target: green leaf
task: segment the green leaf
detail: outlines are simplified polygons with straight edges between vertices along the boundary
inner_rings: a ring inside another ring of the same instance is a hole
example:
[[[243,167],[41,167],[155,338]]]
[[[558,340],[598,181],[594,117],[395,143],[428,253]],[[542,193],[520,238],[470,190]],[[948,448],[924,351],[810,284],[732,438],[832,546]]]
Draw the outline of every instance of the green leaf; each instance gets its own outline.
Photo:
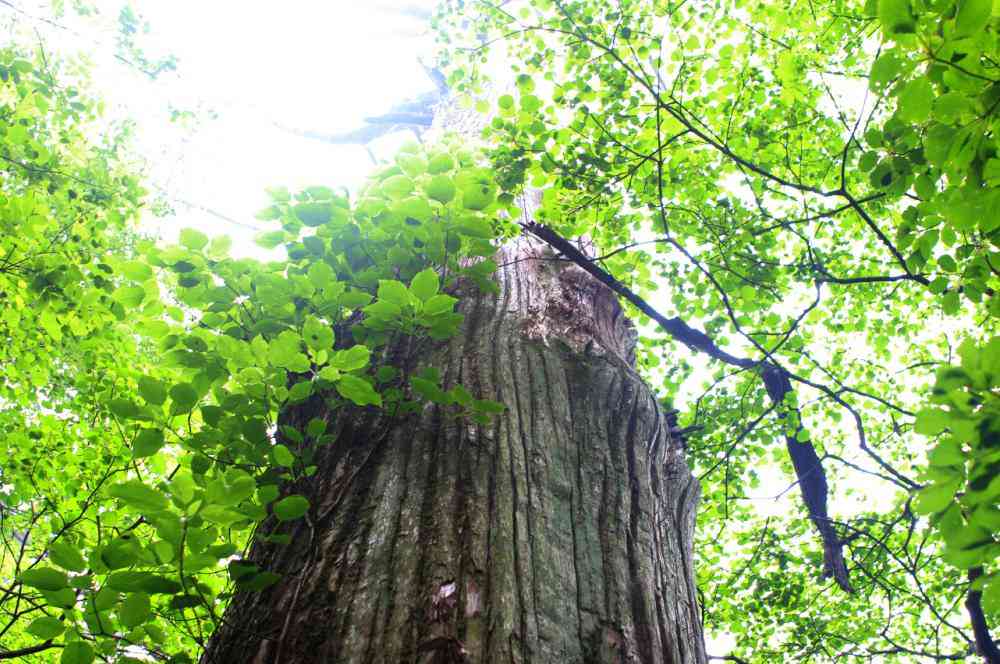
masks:
[[[896,53],[893,51],[889,51],[880,55],[874,62],[871,69],[869,77],[869,86],[872,91],[876,92],[880,92],[886,88],[901,72],[903,64]],[[877,147],[879,142],[868,140],[869,145],[873,147]],[[870,133],[875,129],[869,129]],[[876,138],[873,133],[872,138]]]
[[[340,370],[332,366],[324,366],[318,373],[318,378],[319,378],[325,381],[334,382],[339,380],[341,374]]]
[[[430,298],[425,302],[423,310],[424,313],[431,316],[453,311],[457,299],[451,296],[443,294],[439,294]]]
[[[274,249],[285,241],[285,232],[281,230],[263,232],[257,235],[254,242],[259,246],[265,249]]]
[[[439,279],[435,269],[428,268],[415,275],[411,282],[410,291],[416,298],[422,301],[426,301],[430,298],[438,293],[439,287]]]
[[[337,351],[330,360],[331,365],[341,371],[347,372],[352,371],[366,367],[370,359],[370,351],[368,347],[363,345],[356,345],[348,349]]]
[[[197,393],[191,385],[185,383],[172,386],[168,391],[171,402],[171,413],[175,415],[184,414],[190,412],[198,402],[199,398]]]
[[[150,597],[147,593],[138,592],[129,594],[125,599],[119,611],[119,617],[122,623],[126,627],[135,627],[144,623],[151,615],[151,608]]]
[[[428,166],[427,161],[422,157],[418,155],[405,152],[400,152],[396,157],[396,162],[406,175],[412,177],[416,177],[424,173]]]
[[[481,216],[469,215],[460,219],[457,226],[457,230],[464,235],[474,238],[487,239],[492,239],[494,235],[494,231],[490,222]]]
[[[167,497],[161,492],[146,485],[139,480],[131,480],[112,486],[109,490],[110,495],[143,512],[150,511],[158,511],[166,509],[168,505]]]
[[[462,203],[463,207],[469,210],[481,211],[488,207],[494,200],[495,193],[492,185],[488,183],[477,182],[467,186],[462,189]]]
[[[65,629],[64,623],[56,618],[49,616],[43,616],[34,620],[28,625],[27,630],[29,633],[43,640],[48,640],[53,639],[63,633]]]
[[[358,405],[362,406],[370,404],[378,406],[382,405],[381,397],[373,388],[369,382],[359,377],[350,374],[346,374],[341,376],[339,380],[336,384],[336,389],[340,395]]]
[[[122,571],[110,574],[107,579],[106,584],[108,588],[122,592],[142,592],[150,594],[173,594],[181,591],[182,585],[171,579],[144,571]]]
[[[263,571],[239,580],[237,583],[238,588],[242,591],[257,592],[261,591],[275,584],[282,578],[281,575],[268,571]]]
[[[135,585],[136,589],[149,594],[175,594],[181,592],[183,586],[178,582],[160,575],[150,574],[144,574],[144,577]]]
[[[367,305],[372,299],[370,295],[362,291],[347,291],[338,298],[341,305],[349,309],[355,309]]]
[[[327,425],[325,420],[318,418],[314,418],[309,421],[306,430],[306,434],[310,437],[315,439],[322,435],[326,431]]]
[[[294,467],[295,457],[289,449],[284,444],[277,444],[271,448],[271,454],[274,461],[277,465],[288,467]]]
[[[51,543],[48,548],[49,560],[60,567],[67,570],[77,572],[83,572],[87,567],[86,561],[77,547],[72,545],[65,541],[60,540]]]
[[[380,280],[377,295],[379,299],[396,305],[402,307],[410,304],[410,293],[406,286],[401,282],[396,280]]]
[[[303,326],[303,338],[307,346],[314,350],[326,350],[332,348],[334,340],[334,332],[332,326],[312,316],[308,316]]]
[[[321,289],[326,288],[336,282],[336,274],[327,262],[318,261],[311,264],[308,270],[307,275],[310,281],[316,288]]]
[[[228,508],[212,504],[214,505],[208,505],[201,509],[198,514],[203,518],[207,520],[227,528],[235,523],[247,519],[245,515]]]
[[[380,300],[363,308],[364,313],[370,317],[382,320],[392,320],[397,318],[402,314],[402,309],[398,304],[385,300]]]
[[[71,608],[75,606],[76,602],[76,591],[72,588],[64,588],[57,591],[40,590],[46,601],[51,607],[66,608]]]
[[[949,315],[956,315],[960,309],[960,298],[958,292],[953,290],[947,293],[945,293],[942,299],[942,307],[944,312]]]
[[[982,606],[987,615],[995,615],[1000,613],[1000,575],[994,574],[993,578],[984,587],[982,593]]]
[[[208,237],[203,233],[194,229],[189,228],[185,228],[180,231],[179,238],[182,245],[194,251],[198,251],[205,247],[209,241]]]
[[[140,282],[144,282],[153,277],[153,269],[145,262],[135,260],[123,263],[121,269],[123,275],[133,281]]]
[[[427,223],[433,218],[433,210],[427,200],[421,197],[407,197],[393,209],[402,214],[412,226],[412,222]]]
[[[309,398],[313,392],[313,383],[309,380],[302,380],[293,385],[288,394],[288,400],[293,403],[297,403]]]
[[[444,173],[454,168],[454,161],[450,155],[445,153],[440,153],[431,157],[428,163],[427,172],[433,175]]]
[[[443,391],[435,382],[414,376],[410,381],[414,392],[418,395],[431,402],[445,405],[450,402],[448,394]]]
[[[332,203],[328,201],[323,202],[308,202],[296,204],[293,208],[296,217],[305,225],[311,227],[316,227],[328,223],[332,217]]]
[[[916,26],[916,21],[911,9],[910,0],[878,0],[878,17],[887,35],[914,33]]]
[[[301,517],[308,512],[310,505],[308,500],[304,497],[300,495],[290,495],[274,504],[273,507],[274,514],[279,521],[287,521],[296,519]]]
[[[125,308],[135,308],[139,306],[145,298],[146,294],[145,289],[139,286],[122,286],[114,291],[113,298],[122,304]]]
[[[298,333],[288,330],[284,330],[268,344],[268,359],[272,365],[295,371],[304,372],[309,369],[309,361],[301,351],[302,340]],[[331,329],[330,336],[333,334]]]
[[[226,257],[232,246],[232,239],[228,236],[217,236],[212,239],[209,245],[207,254],[211,257],[219,259]]]
[[[906,84],[899,96],[898,112],[901,118],[907,121],[915,123],[925,123],[929,117],[935,94],[930,82],[926,78],[920,77]]]
[[[154,405],[161,405],[166,401],[167,395],[167,389],[163,382],[148,376],[143,376],[138,379],[138,390],[141,397],[148,403]]]
[[[456,192],[456,188],[454,182],[448,177],[444,175],[435,175],[424,187],[426,194],[432,199],[445,204],[454,199]]]
[[[948,425],[949,421],[949,416],[947,412],[936,408],[925,408],[918,412],[914,425],[914,431],[919,434],[927,436],[933,436],[938,434],[944,430]]]
[[[465,407],[471,406],[474,400],[472,394],[461,385],[456,385],[449,390],[449,395],[452,401]]]
[[[25,585],[42,590],[53,591],[57,591],[67,587],[69,583],[66,573],[49,567],[38,567],[27,570],[20,575],[19,579]]]
[[[164,436],[162,431],[158,429],[146,428],[139,431],[133,442],[133,458],[141,458],[153,456],[164,446]]]
[[[251,497],[258,486],[253,477],[241,469],[231,469],[222,476],[210,482],[206,488],[206,499],[211,502],[217,503],[224,506],[234,506]]]
[[[382,191],[390,198],[394,200],[401,200],[411,193],[414,187],[413,180],[404,175],[397,175],[387,178],[382,184]]]
[[[955,21],[955,35],[959,37],[968,36],[974,36],[985,31],[992,12],[992,0],[959,0],[959,6]]]
[[[913,505],[914,512],[921,515],[925,515],[940,512],[950,505],[955,496],[957,485],[955,482],[949,482],[942,484],[933,484],[920,490]]]
[[[138,408],[133,402],[128,399],[120,398],[109,400],[108,406],[112,413],[117,417],[121,419],[134,419],[140,412]]]
[[[934,113],[935,119],[945,123],[952,123],[956,121],[964,114],[971,110],[971,106],[968,99],[965,95],[955,92],[949,92],[939,96],[934,101]]]
[[[60,657],[60,664],[91,664],[94,660],[94,651],[92,647],[88,642],[80,641],[73,641],[65,644]]]

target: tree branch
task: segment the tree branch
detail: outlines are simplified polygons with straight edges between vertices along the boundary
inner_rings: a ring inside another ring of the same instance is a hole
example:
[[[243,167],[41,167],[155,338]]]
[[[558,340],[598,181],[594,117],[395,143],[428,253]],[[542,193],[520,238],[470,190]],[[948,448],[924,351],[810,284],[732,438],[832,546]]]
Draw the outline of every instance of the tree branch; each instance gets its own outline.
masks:
[[[788,371],[769,360],[765,362],[735,356],[719,348],[707,334],[690,326],[679,317],[668,318],[660,313],[641,297],[597,265],[568,240],[543,224],[530,221],[520,224],[523,230],[540,239],[658,323],[661,328],[677,341],[724,363],[746,369],[758,371],[768,395],[783,418],[789,411],[785,396],[793,391]],[[799,441],[800,423],[796,430],[785,435],[787,450],[792,459],[801,493],[808,512],[822,539],[824,552],[824,576],[832,576],[843,590],[853,593],[843,555],[843,544],[835,532],[827,511],[828,484],[822,462],[810,441]]]
[[[1000,664],[1000,649],[991,637],[986,619],[981,604],[981,591],[976,590],[970,585],[965,604],[971,622],[977,650],[986,664]],[[983,572],[982,567],[976,567],[968,570],[968,579],[971,584],[981,577]]]
[[[51,639],[42,643],[36,645],[14,650],[0,652],[0,660],[10,659],[14,659],[27,656],[53,648],[62,647],[62,645],[53,643]]]

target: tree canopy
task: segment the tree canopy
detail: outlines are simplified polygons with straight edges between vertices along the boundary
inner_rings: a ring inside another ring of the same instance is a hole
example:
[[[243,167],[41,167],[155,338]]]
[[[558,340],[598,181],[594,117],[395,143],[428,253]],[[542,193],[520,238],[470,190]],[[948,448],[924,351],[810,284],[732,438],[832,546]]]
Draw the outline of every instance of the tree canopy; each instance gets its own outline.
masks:
[[[385,348],[401,335],[436,340],[456,334],[459,281],[489,290],[496,246],[523,232],[553,247],[555,259],[574,262],[617,293],[638,324],[640,369],[686,428],[689,459],[703,486],[696,560],[709,652],[732,661],[999,661],[993,638],[1000,615],[1000,303],[1000,161],[996,134],[1000,103],[1000,13],[989,0],[841,2],[450,1],[432,19],[451,103],[490,117],[474,150],[463,136],[407,146],[357,193],[326,186],[272,190],[258,242],[274,260],[232,257],[227,239],[186,228],[172,247],[145,237],[137,221],[148,203],[127,126],[108,125],[87,79],[29,40],[0,49],[0,320],[5,342],[0,350],[0,658],[33,661],[193,661],[234,592],[265,590],[276,576],[242,560],[257,525],[267,518],[307,526],[320,515],[294,488],[316,470],[311,461],[320,446],[337,444],[320,418],[295,427],[278,419],[283,407],[313,398],[405,412],[431,402],[453,417],[484,422],[504,408],[436,375],[400,372]],[[800,495],[769,512],[755,496]],[[499,63],[514,73],[493,81]]]

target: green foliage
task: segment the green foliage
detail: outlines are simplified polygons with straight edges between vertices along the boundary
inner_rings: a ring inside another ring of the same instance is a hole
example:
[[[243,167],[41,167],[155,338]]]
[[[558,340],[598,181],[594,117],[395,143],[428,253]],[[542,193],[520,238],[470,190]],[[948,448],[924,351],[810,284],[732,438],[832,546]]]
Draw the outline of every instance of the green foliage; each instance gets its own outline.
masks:
[[[718,348],[745,363],[696,357],[637,312],[640,363],[665,397],[705,430],[689,440],[689,457],[703,485],[696,558],[708,633],[734,642],[730,655],[749,662],[866,660],[903,662],[972,656],[970,618],[963,604],[971,591],[995,583],[999,542],[989,487],[971,488],[996,475],[995,457],[977,447],[968,424],[990,410],[987,383],[963,384],[964,406],[932,406],[945,449],[924,465],[927,383],[963,338],[963,358],[996,334],[1000,280],[1000,172],[996,139],[1000,113],[1000,40],[995,5],[980,0],[795,3],[729,1],[710,3],[533,0],[516,6],[452,3],[436,17],[448,81],[467,101],[495,113],[486,131],[502,199],[530,188],[543,191],[535,217],[568,239],[586,235],[605,270],[661,312],[705,331]],[[807,481],[794,475],[788,439],[811,446],[822,464],[830,491],[822,521],[843,547],[856,596],[833,594],[822,580],[822,548],[803,508],[789,501]],[[774,406],[756,369],[766,362],[785,370],[795,394]],[[497,44],[513,72],[509,81],[487,81],[496,69],[490,54]],[[983,597],[989,625],[1000,619],[991,589]],[[985,571],[972,587],[967,579],[980,565]]]
[[[914,426],[918,433],[936,438],[928,453],[928,465],[924,473],[927,484],[918,494],[913,507],[917,513],[933,515],[933,522],[945,544],[943,558],[959,569],[985,568],[993,570],[992,574],[981,577],[977,584],[982,590],[984,607],[995,615],[1000,609],[1000,574],[997,570],[1000,546],[995,537],[1000,530],[1000,337],[994,337],[981,347],[968,341],[959,348],[960,365],[939,368],[931,400],[934,405],[919,412]]]
[[[335,427],[317,419],[298,429],[280,420],[283,410],[309,399],[321,399],[333,418],[345,408],[378,407],[399,415],[420,409],[426,397],[409,365],[392,367],[386,348],[403,334],[430,343],[454,335],[462,321],[453,292],[459,278],[488,287],[498,206],[480,156],[441,144],[433,155],[409,146],[395,164],[377,173],[356,199],[325,187],[272,192],[272,205],[260,214],[275,227],[260,238],[262,248],[282,248],[285,258],[265,262],[228,256],[228,241],[184,228],[175,247],[158,245],[136,236],[133,225],[144,194],[122,161],[128,136],[115,132],[94,143],[97,104],[18,52],[0,51],[0,157],[8,166],[0,191],[0,298],[5,301],[0,323],[6,342],[0,352],[0,422],[5,463],[0,468],[0,508],[4,512],[0,572],[11,582],[0,603],[11,619],[3,649],[46,645],[64,662],[88,662],[136,647],[156,657],[190,662],[234,590],[261,591],[280,579],[275,573],[238,562],[254,528],[267,518],[284,523],[307,518],[310,501],[286,488],[313,473],[317,448],[333,443]],[[440,405],[454,416],[486,421],[498,408],[453,385]],[[427,195],[436,177],[463,182],[468,198]]]

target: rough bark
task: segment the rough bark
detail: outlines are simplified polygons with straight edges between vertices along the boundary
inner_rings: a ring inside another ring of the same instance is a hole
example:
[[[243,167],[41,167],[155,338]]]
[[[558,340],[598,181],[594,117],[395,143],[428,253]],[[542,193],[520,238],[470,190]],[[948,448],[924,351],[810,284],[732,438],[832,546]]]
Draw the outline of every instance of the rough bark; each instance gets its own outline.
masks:
[[[525,243],[503,255],[498,295],[482,295],[471,287],[460,294],[465,323],[454,340],[421,348],[418,365],[439,367],[445,387],[458,382],[479,397],[504,402],[508,410],[484,427],[447,416],[435,405],[400,419],[375,410],[351,410],[336,415],[337,441],[319,453],[318,471],[306,488],[313,506],[308,518],[293,527],[265,523],[261,534],[287,532],[293,540],[286,546],[257,542],[250,553],[255,562],[284,576],[268,591],[237,595],[201,661],[208,663],[300,664],[325,662],[705,663],[691,558],[697,486],[684,461],[682,440],[672,437],[666,415],[634,369],[634,334],[610,290],[576,267],[553,259],[550,251]],[[285,417],[303,421],[323,414],[315,404]]]

